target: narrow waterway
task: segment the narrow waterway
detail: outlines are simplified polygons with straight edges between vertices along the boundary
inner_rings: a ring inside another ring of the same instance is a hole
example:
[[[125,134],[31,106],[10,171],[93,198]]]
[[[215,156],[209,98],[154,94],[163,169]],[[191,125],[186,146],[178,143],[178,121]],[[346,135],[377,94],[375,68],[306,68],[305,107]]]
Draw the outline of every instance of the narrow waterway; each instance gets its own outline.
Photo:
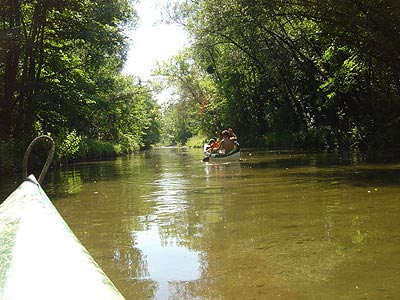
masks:
[[[357,156],[342,158],[335,154],[297,154],[286,152],[244,151],[241,162],[218,164],[201,163],[202,150],[169,148],[158,149],[111,161],[79,164],[63,168],[59,174],[51,173],[46,179],[44,189],[68,224],[127,300],[134,299],[176,300],[189,299],[193,300],[294,299],[304,300],[315,299],[398,299],[400,291],[400,163],[366,163]],[[3,194],[13,186],[11,178],[0,187]]]

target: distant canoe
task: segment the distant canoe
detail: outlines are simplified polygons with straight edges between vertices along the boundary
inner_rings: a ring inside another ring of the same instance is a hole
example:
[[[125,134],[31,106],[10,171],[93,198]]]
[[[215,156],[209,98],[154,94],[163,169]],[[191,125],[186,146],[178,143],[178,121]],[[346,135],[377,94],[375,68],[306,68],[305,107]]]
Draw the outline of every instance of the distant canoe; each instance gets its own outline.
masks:
[[[239,161],[241,156],[240,152],[240,148],[238,143],[237,142],[235,148],[228,153],[226,154],[222,154],[216,153],[210,154],[205,151],[205,157],[202,162],[228,162]],[[207,144],[204,145],[204,150],[208,149],[207,148]]]
[[[122,300],[125,299],[79,241],[57,211],[32,174],[0,205],[0,299],[71,299]]]

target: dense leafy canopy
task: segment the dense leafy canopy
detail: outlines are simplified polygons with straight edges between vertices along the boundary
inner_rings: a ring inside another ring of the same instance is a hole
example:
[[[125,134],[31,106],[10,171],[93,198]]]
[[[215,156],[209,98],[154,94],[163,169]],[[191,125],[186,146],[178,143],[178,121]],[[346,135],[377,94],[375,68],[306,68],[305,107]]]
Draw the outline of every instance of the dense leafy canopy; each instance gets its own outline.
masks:
[[[158,124],[160,116],[149,85],[143,84],[135,78],[120,75],[127,54],[128,40],[123,31],[136,25],[137,17],[130,0],[42,0],[28,1],[2,0],[0,7],[0,140],[8,140],[13,139],[30,140],[34,134],[49,133],[58,140],[60,157],[78,150],[74,143],[85,140],[112,141],[121,145],[124,151],[128,151],[155,143],[158,138]]]
[[[177,99],[164,105],[162,115],[153,97],[154,85],[129,76],[122,76],[121,71],[127,52],[128,40],[124,33],[127,28],[136,26],[137,18],[130,0],[54,0],[3,0],[0,9],[0,141],[18,140],[27,141],[37,134],[49,133],[58,140],[60,158],[70,156],[93,146],[93,142],[111,141],[120,145],[122,151],[131,151],[157,142],[161,134],[165,143],[182,144],[195,135],[215,136],[222,128],[233,127],[244,145],[259,146],[305,146],[378,149],[400,146],[400,5],[394,0],[337,0],[317,1],[295,0],[230,0],[170,1],[167,13],[169,20],[183,25],[190,34],[192,45],[157,68],[162,86],[175,86]]]
[[[295,0],[288,1],[276,0],[202,0],[198,1],[171,2],[169,6],[171,19],[185,27],[191,35],[193,43],[190,50],[177,57],[160,71],[177,81],[176,85],[185,96],[183,101],[191,106],[200,108],[194,117],[201,123],[197,130],[212,134],[209,124],[219,125],[221,129],[226,126],[234,126],[242,141],[249,145],[304,146],[319,146],[348,148],[359,147],[375,149],[400,145],[400,6],[396,0],[339,0],[317,1]],[[186,81],[197,79],[197,85],[188,93]],[[186,64],[191,65],[184,75],[178,67]],[[181,103],[170,105],[172,110]]]

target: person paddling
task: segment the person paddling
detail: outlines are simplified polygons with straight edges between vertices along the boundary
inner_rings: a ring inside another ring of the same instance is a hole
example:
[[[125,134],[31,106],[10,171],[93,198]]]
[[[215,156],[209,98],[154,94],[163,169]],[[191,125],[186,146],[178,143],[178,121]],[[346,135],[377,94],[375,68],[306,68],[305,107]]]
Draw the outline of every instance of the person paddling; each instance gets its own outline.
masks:
[[[228,128],[227,130],[229,133],[231,141],[232,140],[236,140],[237,142],[237,137],[235,133],[234,133],[232,128]]]
[[[235,134],[233,140],[232,137],[229,131],[230,130],[225,130],[223,131],[222,132],[222,139],[220,143],[219,147],[215,148],[214,151],[220,153],[225,154],[229,152],[234,149],[235,145],[234,143],[234,139],[236,139],[236,135]],[[232,132],[234,135],[233,131]]]
[[[203,162],[208,162],[209,160],[209,156],[217,155],[221,154],[223,155],[228,153],[240,145],[238,143],[236,134],[234,133],[232,128],[228,128],[227,130],[223,130],[221,133],[221,140],[218,145],[212,146],[214,147],[209,147],[206,151],[211,154],[209,154],[204,159],[203,157]],[[212,139],[211,138],[210,143]]]

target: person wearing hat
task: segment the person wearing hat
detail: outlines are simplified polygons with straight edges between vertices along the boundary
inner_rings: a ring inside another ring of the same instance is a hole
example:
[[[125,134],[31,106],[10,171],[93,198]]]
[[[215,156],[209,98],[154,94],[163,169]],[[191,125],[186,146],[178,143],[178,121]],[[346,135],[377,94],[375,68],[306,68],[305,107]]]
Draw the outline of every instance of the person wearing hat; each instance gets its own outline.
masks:
[[[215,150],[213,149],[218,149],[220,145],[219,144],[216,137],[214,137],[210,139],[208,143],[209,145],[209,146],[206,151],[210,153],[211,153]]]

